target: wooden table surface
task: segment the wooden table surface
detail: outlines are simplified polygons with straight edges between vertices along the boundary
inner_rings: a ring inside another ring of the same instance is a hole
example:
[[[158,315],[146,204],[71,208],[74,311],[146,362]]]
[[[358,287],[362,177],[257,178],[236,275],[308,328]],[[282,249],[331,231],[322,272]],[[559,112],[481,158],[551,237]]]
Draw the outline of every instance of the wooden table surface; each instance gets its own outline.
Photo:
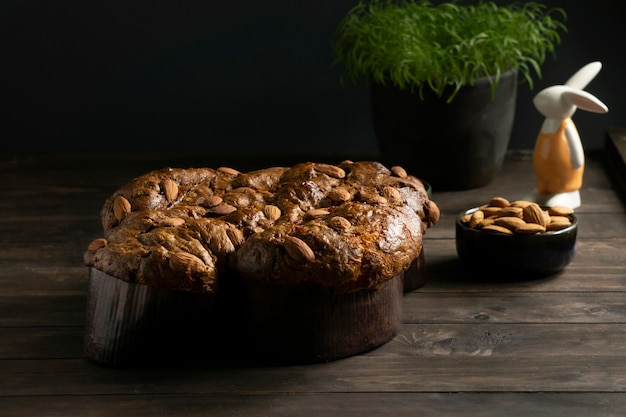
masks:
[[[576,211],[580,220],[576,258],[562,273],[541,279],[516,282],[487,282],[466,272],[458,263],[454,238],[454,218],[459,211],[482,204],[497,195],[516,200],[532,189],[534,180],[530,152],[510,152],[500,175],[488,186],[461,192],[434,192],[432,197],[442,211],[441,221],[426,233],[424,244],[429,282],[425,286],[404,296],[402,327],[395,339],[370,352],[329,363],[293,366],[251,366],[230,361],[221,365],[157,365],[133,369],[108,369],[83,359],[82,350],[88,276],[81,257],[89,241],[101,235],[99,212],[105,198],[131,178],[162,166],[231,166],[243,170],[298,161],[263,157],[239,160],[202,155],[0,155],[0,345],[0,415],[7,416],[360,416],[626,416],[626,215],[620,195],[607,173],[605,151],[588,155],[581,207]],[[327,158],[319,162],[338,162],[343,158]]]

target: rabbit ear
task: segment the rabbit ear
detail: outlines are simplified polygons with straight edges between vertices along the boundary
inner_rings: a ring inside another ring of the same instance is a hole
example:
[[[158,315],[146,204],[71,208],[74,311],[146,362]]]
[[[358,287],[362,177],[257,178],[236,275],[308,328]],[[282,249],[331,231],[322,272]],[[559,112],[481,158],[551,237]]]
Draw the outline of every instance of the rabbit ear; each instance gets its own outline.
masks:
[[[588,64],[584,66],[580,69],[572,76],[568,79],[564,85],[577,89],[581,90],[585,88],[601,70],[602,66],[601,62],[597,61]]]
[[[567,104],[575,106],[581,109],[595,113],[604,113],[608,112],[608,107],[601,101],[591,94],[587,92],[580,90],[573,89],[563,92],[562,97]]]

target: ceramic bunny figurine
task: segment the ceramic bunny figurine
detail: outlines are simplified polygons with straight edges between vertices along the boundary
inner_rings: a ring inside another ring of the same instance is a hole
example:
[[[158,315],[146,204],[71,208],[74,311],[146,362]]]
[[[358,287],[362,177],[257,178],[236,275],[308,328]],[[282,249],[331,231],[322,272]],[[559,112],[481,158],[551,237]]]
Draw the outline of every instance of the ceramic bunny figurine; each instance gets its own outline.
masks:
[[[533,164],[536,176],[536,188],[526,199],[548,207],[560,205],[574,209],[581,205],[579,188],[581,188],[585,161],[583,146],[577,130],[571,118],[577,108],[596,113],[608,113],[608,107],[594,96],[583,90],[600,71],[602,64],[596,61],[585,65],[562,85],[551,86],[541,91],[534,97],[533,102],[536,108],[545,118],[535,144],[533,156]]]

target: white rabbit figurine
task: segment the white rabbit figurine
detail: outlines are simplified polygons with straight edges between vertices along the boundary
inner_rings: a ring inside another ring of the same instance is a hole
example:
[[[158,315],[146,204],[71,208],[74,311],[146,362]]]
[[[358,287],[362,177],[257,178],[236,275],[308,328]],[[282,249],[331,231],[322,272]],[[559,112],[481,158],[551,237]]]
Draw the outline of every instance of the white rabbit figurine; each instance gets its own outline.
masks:
[[[526,199],[548,207],[560,205],[574,209],[581,205],[580,190],[582,183],[585,159],[582,143],[576,127],[571,118],[577,108],[596,113],[608,113],[608,107],[594,96],[583,90],[600,71],[602,64],[596,61],[584,66],[562,85],[551,86],[541,91],[534,97],[533,102],[536,108],[545,118],[535,144],[533,156],[533,165],[536,176],[536,188]]]

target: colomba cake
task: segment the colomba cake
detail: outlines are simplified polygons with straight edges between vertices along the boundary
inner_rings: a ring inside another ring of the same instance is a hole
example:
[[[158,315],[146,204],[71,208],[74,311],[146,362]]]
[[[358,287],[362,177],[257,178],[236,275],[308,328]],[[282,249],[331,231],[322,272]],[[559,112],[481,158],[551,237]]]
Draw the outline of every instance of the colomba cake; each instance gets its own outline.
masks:
[[[367,351],[395,337],[400,321],[402,294],[406,290],[405,275],[414,277],[423,263],[423,234],[439,220],[439,209],[427,194],[422,182],[399,167],[388,168],[375,161],[344,161],[338,164],[306,162],[289,167],[272,167],[243,173],[232,168],[166,168],[141,175],[116,190],[105,202],[101,212],[103,235],[89,244],[83,262],[91,269],[85,340],[85,357],[100,363],[112,365],[132,364],[157,346],[216,346],[228,338],[217,330],[236,327],[248,334],[251,354],[280,361],[313,362],[333,360]]]

